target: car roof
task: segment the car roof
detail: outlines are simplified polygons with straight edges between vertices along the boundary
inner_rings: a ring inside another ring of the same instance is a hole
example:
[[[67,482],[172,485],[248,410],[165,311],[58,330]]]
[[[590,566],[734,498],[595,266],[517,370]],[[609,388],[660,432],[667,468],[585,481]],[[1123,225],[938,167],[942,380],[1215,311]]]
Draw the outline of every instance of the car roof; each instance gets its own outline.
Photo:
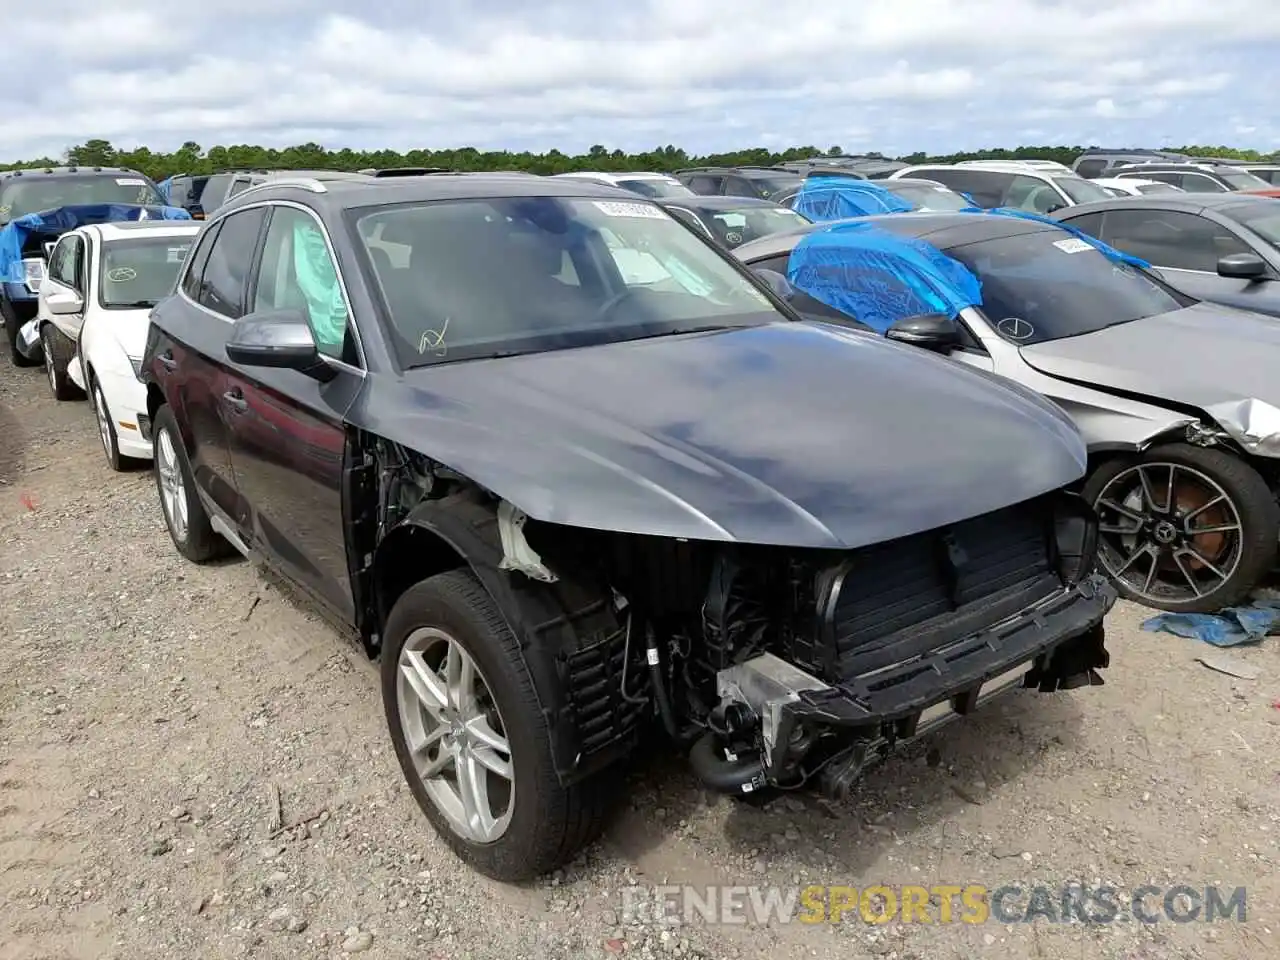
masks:
[[[865,222],[900,236],[922,239],[941,250],[986,240],[1058,230],[1054,225],[1035,220],[1005,215],[956,211],[883,214],[854,218],[842,222]],[[804,235],[832,226],[832,222],[810,224],[749,242],[735,251],[743,260],[767,258],[790,252]]]
[[[1216,173],[1218,168],[1231,166],[1224,164],[1197,162],[1171,162],[1164,163],[1145,163],[1121,166],[1114,171],[1115,174],[1143,171],[1160,172],[1199,172],[1212,174]]]
[[[141,234],[167,235],[176,236],[187,235],[199,232],[201,226],[200,222],[189,220],[149,220],[136,221],[112,221],[91,225],[96,228],[104,241],[134,237]]]
[[[627,191],[604,183],[583,178],[522,176],[499,173],[451,173],[426,176],[381,178],[355,176],[324,181],[318,178],[275,178],[240,192],[218,208],[215,217],[249,203],[267,199],[297,199],[301,194],[310,197],[316,205],[339,210],[374,205],[448,200],[535,197],[590,198],[624,200],[630,203],[650,202]]]
[[[34,176],[44,179],[49,178],[93,176],[127,175],[133,177],[144,177],[145,175],[133,169],[107,166],[61,166],[57,167],[28,168],[0,171],[0,179]]]
[[[976,164],[963,166],[941,163],[911,165],[888,179],[897,180],[914,178],[930,170],[953,170],[1032,177],[1046,182],[1067,176],[1078,177],[1074,172],[1067,172],[1024,165],[1014,161],[991,161],[984,164]]]
[[[767,199],[751,197],[713,195],[695,195],[691,197],[659,198],[655,201],[662,207],[677,206],[709,211],[742,209],[751,207],[775,209],[789,209]]]
[[[1277,201],[1271,197],[1237,192],[1227,193],[1164,193],[1114,198],[1075,205],[1059,212],[1056,217],[1060,219],[1074,218],[1083,214],[1096,211],[1100,212],[1121,207],[1135,209],[1161,209],[1196,213],[1205,209],[1224,209],[1239,205],[1273,204]]]

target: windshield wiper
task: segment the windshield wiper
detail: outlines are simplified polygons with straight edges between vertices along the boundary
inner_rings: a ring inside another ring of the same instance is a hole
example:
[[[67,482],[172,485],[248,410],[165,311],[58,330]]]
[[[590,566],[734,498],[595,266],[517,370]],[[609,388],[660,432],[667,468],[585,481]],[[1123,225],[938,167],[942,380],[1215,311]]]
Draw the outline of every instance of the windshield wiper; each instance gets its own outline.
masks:
[[[155,307],[158,304],[159,300],[139,300],[128,302],[112,301],[105,304],[108,308],[125,309],[139,309]]]

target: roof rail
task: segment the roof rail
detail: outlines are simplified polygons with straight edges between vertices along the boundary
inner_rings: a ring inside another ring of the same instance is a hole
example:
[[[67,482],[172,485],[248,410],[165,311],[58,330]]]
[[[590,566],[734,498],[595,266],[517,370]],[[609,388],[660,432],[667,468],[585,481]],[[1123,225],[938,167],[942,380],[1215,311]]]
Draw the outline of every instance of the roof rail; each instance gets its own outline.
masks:
[[[271,186],[297,187],[313,193],[326,193],[327,189],[321,180],[309,177],[278,177],[253,184],[236,194],[237,197],[242,196],[252,191]]]

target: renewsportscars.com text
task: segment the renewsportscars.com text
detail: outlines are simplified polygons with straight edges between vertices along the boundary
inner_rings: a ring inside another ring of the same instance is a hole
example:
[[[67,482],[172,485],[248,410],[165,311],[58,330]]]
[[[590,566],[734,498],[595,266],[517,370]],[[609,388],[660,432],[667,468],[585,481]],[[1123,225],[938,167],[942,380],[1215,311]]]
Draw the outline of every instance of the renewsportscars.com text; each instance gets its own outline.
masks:
[[[1003,924],[1035,922],[1101,924],[1136,922],[1149,924],[1164,922],[1181,923],[1246,920],[1246,889],[1182,885],[1163,887],[1144,885],[1126,889],[1104,886],[1006,885],[994,888],[975,884],[936,886],[870,886],[862,888],[840,885],[795,887],[729,886],[680,886],[632,887],[621,890],[623,916],[630,921],[678,925],[694,923],[748,924],[861,922],[868,923],[982,924],[991,921]]]

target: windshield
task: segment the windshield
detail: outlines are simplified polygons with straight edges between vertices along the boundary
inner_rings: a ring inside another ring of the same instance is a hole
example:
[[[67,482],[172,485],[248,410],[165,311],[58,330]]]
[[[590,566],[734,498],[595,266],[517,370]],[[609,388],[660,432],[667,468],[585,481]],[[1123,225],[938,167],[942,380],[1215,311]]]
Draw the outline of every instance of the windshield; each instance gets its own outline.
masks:
[[[0,191],[0,224],[28,214],[42,212],[69,205],[126,204],[167,205],[155,185],[145,178],[137,175],[117,175],[94,174],[84,176],[64,175],[24,178],[15,177],[7,180]]]
[[[662,210],[649,202],[528,197],[463,200],[358,208],[348,212],[349,222],[372,263],[386,309],[386,319],[403,367],[410,368],[450,361],[547,351],[663,335],[765,323],[788,318],[726,258]]]
[[[178,272],[195,236],[175,236],[112,240],[103,245],[99,290],[101,306],[110,309],[141,308],[153,306],[173,291]]]
[[[1243,171],[1219,171],[1217,176],[1234,190],[1253,190],[1270,188],[1272,184],[1250,173]]]
[[[670,181],[653,178],[619,180],[617,184],[620,188],[628,190],[650,198],[685,198],[697,195],[680,181]]]
[[[899,181],[886,180],[881,183],[890,192],[914,205],[918,211],[954,211],[972,208],[972,202],[951,189],[941,185],[903,183]]]
[[[977,275],[981,282],[982,310],[998,333],[1021,346],[1087,334],[1110,326],[1174,311],[1187,305],[1138,268],[1110,260],[1086,241],[1055,230],[970,243],[945,251]]]
[[[1271,209],[1275,207],[1280,208],[1280,204],[1270,199],[1262,199],[1255,203],[1241,204],[1238,210],[1233,203],[1232,209],[1221,211],[1227,216],[1251,230],[1273,247],[1280,251],[1280,209]]]
[[[787,207],[747,206],[742,208],[701,211],[700,217],[716,239],[730,249],[757,239],[808,225],[812,221]]]
[[[1110,199],[1110,195],[1100,186],[1082,178],[1072,177],[1055,177],[1054,182],[1074,203],[1078,204]]]

